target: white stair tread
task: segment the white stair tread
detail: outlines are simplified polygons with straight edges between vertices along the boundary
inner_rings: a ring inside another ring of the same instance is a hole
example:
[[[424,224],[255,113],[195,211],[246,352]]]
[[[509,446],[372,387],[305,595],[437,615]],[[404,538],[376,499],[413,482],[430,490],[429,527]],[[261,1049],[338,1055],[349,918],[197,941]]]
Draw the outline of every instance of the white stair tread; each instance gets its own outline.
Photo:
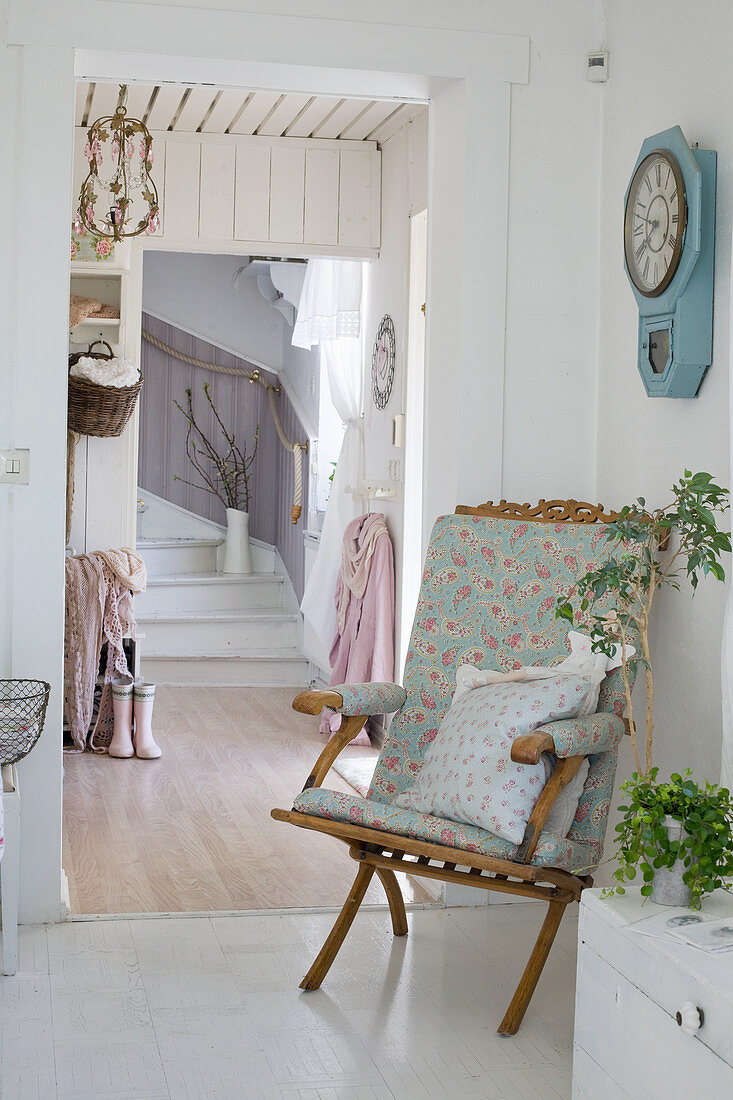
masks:
[[[208,539],[198,538],[184,538],[138,539],[136,545],[136,549],[140,551],[144,551],[148,549],[183,548],[202,547],[218,547],[224,539],[223,536],[220,538],[212,538]]]
[[[214,652],[198,655],[187,655],[145,652],[142,656],[143,661],[148,660],[186,662],[219,661],[223,660],[235,662],[264,661],[272,662],[272,661],[289,663],[293,662],[306,663],[306,659],[300,650],[296,648],[286,648],[278,649],[274,648],[266,652],[258,652],[234,653],[227,651],[218,653]]]
[[[249,609],[232,610],[188,611],[165,611],[139,615],[137,619],[138,624],[162,622],[191,623],[208,622],[226,622],[252,621],[256,622],[281,621],[297,622],[300,617],[299,613],[287,611],[260,609]]]
[[[185,585],[202,584],[230,584],[275,583],[282,584],[284,579],[281,574],[268,573],[235,574],[213,573],[188,573],[184,574],[156,575],[148,578],[147,587],[175,584]]]

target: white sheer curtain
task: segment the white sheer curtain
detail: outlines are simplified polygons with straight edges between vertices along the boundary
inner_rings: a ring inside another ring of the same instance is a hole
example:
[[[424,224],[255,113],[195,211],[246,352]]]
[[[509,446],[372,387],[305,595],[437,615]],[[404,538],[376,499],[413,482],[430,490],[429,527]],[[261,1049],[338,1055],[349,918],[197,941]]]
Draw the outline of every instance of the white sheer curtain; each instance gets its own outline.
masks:
[[[733,582],[729,566],[727,580],[727,600],[723,631],[722,660],[723,738],[722,746],[721,784],[733,790]],[[730,360],[729,365],[730,438],[731,457],[729,486],[733,487],[733,344],[729,351]],[[733,327],[733,291],[732,289],[731,306],[731,324]]]
[[[360,327],[362,284],[362,266],[361,262],[324,259],[313,259],[308,262],[298,308],[298,314],[291,341],[293,346],[307,348],[343,337],[360,339]]]
[[[332,401],[345,427],[345,432],[325,516],[318,555],[304,592],[301,609],[321,642],[325,653],[329,652],[336,634],[335,589],[341,562],[341,550],[344,528],[360,512],[357,500],[345,491],[347,486],[355,486],[360,479],[363,447],[361,414],[362,404],[362,360],[360,330],[362,264],[353,261],[311,260],[308,265],[292,341],[295,346],[320,345],[322,360],[326,368]]]
[[[733,788],[733,598],[733,587],[729,578],[727,579],[728,597],[723,632],[722,671],[723,721],[722,760],[721,771],[721,784],[729,789]]]

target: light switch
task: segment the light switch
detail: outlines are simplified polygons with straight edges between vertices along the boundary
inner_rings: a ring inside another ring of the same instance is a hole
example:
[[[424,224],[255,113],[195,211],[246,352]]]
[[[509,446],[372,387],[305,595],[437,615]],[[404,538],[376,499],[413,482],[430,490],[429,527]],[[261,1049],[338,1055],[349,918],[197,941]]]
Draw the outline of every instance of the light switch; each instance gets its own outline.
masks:
[[[29,484],[29,467],[30,451],[26,449],[0,450],[0,483]]]

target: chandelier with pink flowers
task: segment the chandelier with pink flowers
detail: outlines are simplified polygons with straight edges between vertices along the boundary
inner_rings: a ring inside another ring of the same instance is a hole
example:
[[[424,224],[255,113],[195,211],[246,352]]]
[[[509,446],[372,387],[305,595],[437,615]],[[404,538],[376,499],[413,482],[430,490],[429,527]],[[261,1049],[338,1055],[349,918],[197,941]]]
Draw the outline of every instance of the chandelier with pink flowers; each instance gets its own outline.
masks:
[[[127,86],[121,84],[117,108],[113,115],[99,118],[89,127],[87,143],[84,152],[89,164],[89,171],[81,187],[78,211],[73,224],[74,233],[83,237],[87,232],[94,237],[117,241],[144,233],[151,235],[159,229],[160,220],[158,192],[151,175],[153,155],[151,134],[141,120],[128,117],[126,112]]]

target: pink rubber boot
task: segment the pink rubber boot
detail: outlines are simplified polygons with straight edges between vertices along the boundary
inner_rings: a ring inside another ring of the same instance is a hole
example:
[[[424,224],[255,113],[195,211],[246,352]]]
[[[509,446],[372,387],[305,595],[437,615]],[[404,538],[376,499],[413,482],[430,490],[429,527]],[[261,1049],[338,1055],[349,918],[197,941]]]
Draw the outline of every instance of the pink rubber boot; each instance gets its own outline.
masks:
[[[155,685],[149,684],[135,684],[133,693],[134,705],[135,731],[133,740],[135,753],[139,758],[148,759],[158,759],[161,755],[161,750],[153,738],[152,727],[152,716],[154,704]]]
[[[131,758],[134,754],[132,735],[133,695],[133,683],[120,682],[112,684],[114,728],[113,736],[108,748],[108,754],[113,757],[120,758]]]

